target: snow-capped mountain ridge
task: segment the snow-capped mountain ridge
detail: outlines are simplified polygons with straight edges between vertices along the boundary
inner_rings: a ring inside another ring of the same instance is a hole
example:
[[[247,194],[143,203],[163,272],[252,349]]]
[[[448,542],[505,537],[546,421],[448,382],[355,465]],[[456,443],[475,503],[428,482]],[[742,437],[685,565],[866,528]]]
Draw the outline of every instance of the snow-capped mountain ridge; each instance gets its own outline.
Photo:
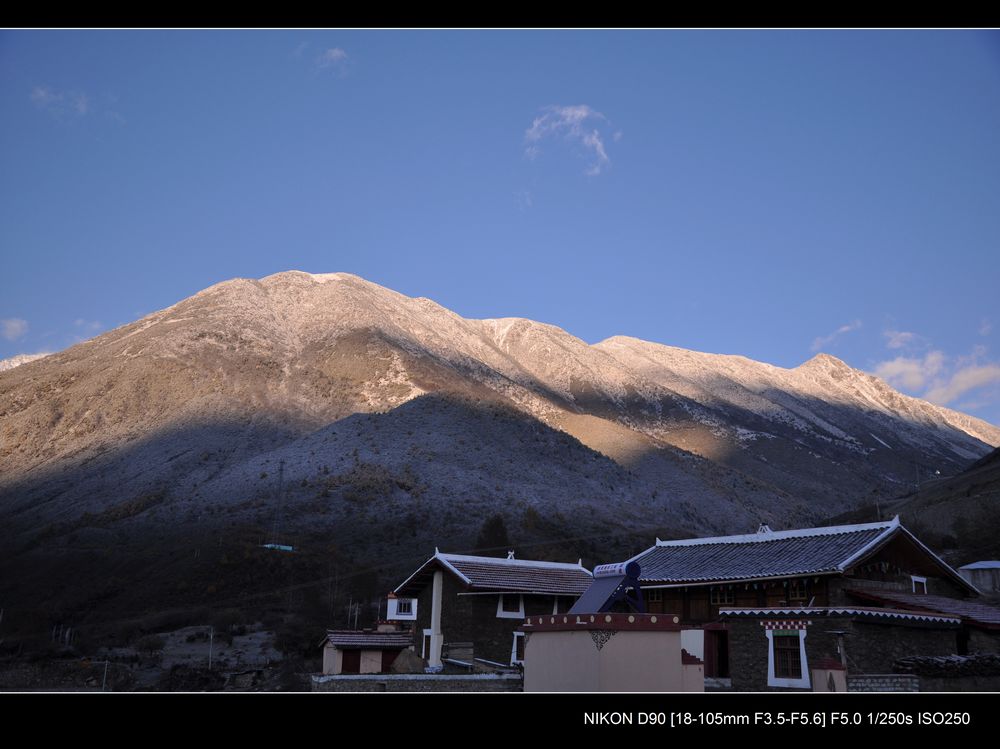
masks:
[[[189,489],[225,502],[229,489],[266,472],[258,462],[276,439],[299,440],[355,414],[392,412],[432,396],[503,404],[609,458],[633,476],[640,496],[656,495],[663,518],[687,512],[687,525],[728,532],[744,523],[781,518],[810,522],[855,504],[875,492],[892,493],[925,475],[954,472],[1000,443],[1000,428],[898,393],[882,381],[823,353],[790,370],[735,355],[701,353],[618,335],[592,345],[558,327],[522,318],[466,319],[431,300],[406,296],[348,273],[314,274],[290,270],[260,279],[235,279],[216,284],[170,307],[31,365],[0,374],[0,416],[5,448],[0,451],[0,493],[34,475],[76,468],[99,456],[116,455],[155,435],[188,431],[200,435],[206,423],[236,430],[221,447],[193,443],[136,473],[135,488],[180,485],[203,469],[194,456],[227,455],[220,465]],[[565,479],[562,486],[539,485],[536,495],[569,507],[575,500]],[[467,486],[485,501],[503,487],[482,477]],[[105,479],[73,478],[90,497],[99,496]],[[490,453],[482,461],[486,478],[510,457]],[[289,452],[289,479],[311,485],[314,474],[293,475]],[[377,463],[396,448],[385,446],[367,459]],[[359,461],[368,443],[356,442]],[[449,487],[469,479],[451,476]]]

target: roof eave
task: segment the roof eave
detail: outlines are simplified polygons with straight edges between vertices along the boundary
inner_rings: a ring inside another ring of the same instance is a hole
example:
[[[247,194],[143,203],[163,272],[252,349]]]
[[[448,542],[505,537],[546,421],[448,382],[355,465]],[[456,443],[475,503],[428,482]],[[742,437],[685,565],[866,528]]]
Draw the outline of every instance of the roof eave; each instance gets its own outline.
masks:
[[[677,581],[664,581],[658,582],[654,580],[640,578],[640,584],[643,589],[660,589],[743,583],[762,582],[798,577],[826,576],[843,574],[840,570],[821,570],[817,571],[808,571],[790,572],[766,576],[707,579],[697,579]]]
[[[431,566],[436,563],[449,571],[457,577],[467,586],[471,586],[471,581],[463,574],[447,561],[439,551],[435,549],[435,554],[424,563],[403,582],[391,592],[398,595],[415,578]]]

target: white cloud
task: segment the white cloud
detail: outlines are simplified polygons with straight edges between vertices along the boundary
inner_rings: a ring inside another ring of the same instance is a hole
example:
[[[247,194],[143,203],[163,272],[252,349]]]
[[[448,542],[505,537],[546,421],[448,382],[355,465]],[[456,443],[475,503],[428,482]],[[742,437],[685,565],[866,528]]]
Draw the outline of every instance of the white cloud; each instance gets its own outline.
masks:
[[[349,56],[347,52],[341,48],[337,47],[335,48],[328,48],[318,55],[316,59],[316,67],[321,70],[332,70],[342,77],[346,75],[349,62]]]
[[[91,98],[85,93],[81,91],[58,91],[45,86],[36,86],[32,91],[29,98],[37,107],[56,117],[72,116],[77,117],[83,117],[94,112],[96,108]]]
[[[992,331],[993,326],[991,321],[987,318],[984,318],[981,322],[978,331],[981,336],[988,336]]]
[[[525,189],[515,191],[514,195],[515,201],[520,211],[524,212],[532,207],[533,203],[533,200],[531,192]]]
[[[59,91],[46,86],[35,86],[28,97],[37,108],[57,119],[79,119],[100,117],[123,126],[127,121],[117,110],[118,97],[108,92],[100,97],[100,104],[90,95],[82,91]]]
[[[28,322],[19,318],[8,318],[6,319],[0,319],[0,337],[10,341],[14,341],[24,336],[28,329]]]
[[[848,324],[843,325],[827,336],[823,336],[815,338],[810,347],[812,351],[819,351],[840,336],[858,329],[862,327],[862,323],[859,319]]]
[[[911,332],[895,331],[890,330],[882,332],[887,341],[887,346],[891,349],[898,349],[906,347],[915,342],[919,338],[916,334]]]
[[[1000,363],[989,361],[987,346],[975,345],[969,355],[949,357],[939,350],[932,350],[923,357],[900,357],[877,364],[874,373],[895,387],[903,388],[932,403],[939,405],[949,405],[975,391],[975,397],[966,399],[959,407],[970,410],[990,405],[1000,397]]]
[[[931,382],[942,370],[945,364],[945,356],[943,352],[936,350],[930,352],[923,358],[898,357],[895,359],[878,364],[875,369],[876,375],[895,387],[903,387],[909,390],[918,390],[923,388]]]
[[[987,364],[985,365],[970,365],[956,370],[945,383],[936,386],[923,395],[925,399],[935,404],[946,405],[968,392],[989,384],[1000,383],[1000,364]]]
[[[607,125],[607,117],[585,105],[573,106],[550,106],[544,109],[542,114],[534,119],[532,125],[525,133],[525,155],[532,160],[541,153],[540,142],[550,136],[561,136],[580,145],[591,154],[592,162],[585,172],[591,176],[599,175],[603,169],[611,164],[599,127]],[[622,131],[618,131],[611,137],[616,141],[620,140]]]

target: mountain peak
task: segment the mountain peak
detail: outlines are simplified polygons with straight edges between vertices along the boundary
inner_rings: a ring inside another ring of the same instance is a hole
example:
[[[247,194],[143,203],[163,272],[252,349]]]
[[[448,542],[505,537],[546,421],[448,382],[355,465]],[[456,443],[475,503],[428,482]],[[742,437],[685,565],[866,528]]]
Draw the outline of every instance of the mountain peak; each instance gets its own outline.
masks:
[[[800,370],[807,369],[830,371],[835,370],[843,371],[852,369],[848,364],[836,357],[826,353],[819,353],[796,368]]]
[[[371,283],[361,277],[354,274],[343,272],[321,273],[311,273],[293,269],[272,274],[259,280],[263,283],[288,280],[306,280],[318,283],[343,282],[346,281],[359,281],[365,283]]]

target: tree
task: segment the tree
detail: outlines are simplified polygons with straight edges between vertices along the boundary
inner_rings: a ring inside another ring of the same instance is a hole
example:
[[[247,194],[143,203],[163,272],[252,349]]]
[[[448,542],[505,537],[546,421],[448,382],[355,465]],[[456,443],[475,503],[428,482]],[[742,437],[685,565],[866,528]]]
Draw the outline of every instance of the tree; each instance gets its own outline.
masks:
[[[499,514],[494,514],[483,522],[476,541],[475,550],[490,556],[498,556],[505,557],[511,546],[503,516]]]

